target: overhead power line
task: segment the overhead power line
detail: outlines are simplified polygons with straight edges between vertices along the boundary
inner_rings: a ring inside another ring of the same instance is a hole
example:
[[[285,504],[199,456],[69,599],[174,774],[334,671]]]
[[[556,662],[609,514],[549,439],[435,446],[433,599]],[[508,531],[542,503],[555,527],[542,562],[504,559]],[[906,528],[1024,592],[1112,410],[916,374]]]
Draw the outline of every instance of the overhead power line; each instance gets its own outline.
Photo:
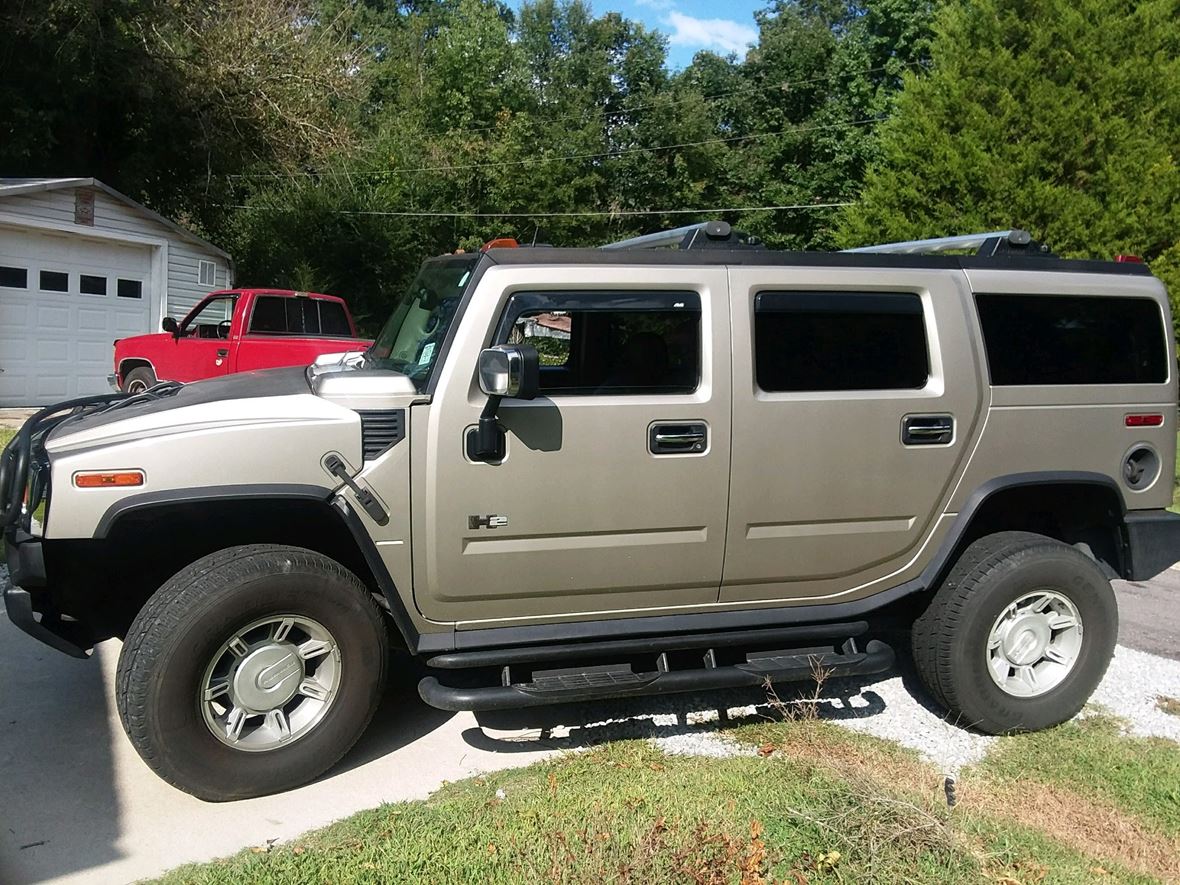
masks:
[[[373,210],[327,210],[324,214],[356,216],[422,217],[521,218],[594,217],[608,216],[613,217],[664,215],[716,215],[739,212],[805,210],[836,208],[852,205],[852,202],[834,201],[828,202],[785,205],[718,207],[687,209],[603,210],[553,212],[483,212],[461,211],[395,211]],[[278,207],[239,205],[222,205],[221,208],[268,212],[288,212],[297,211],[292,207]]]
[[[231,178],[280,178],[296,176],[309,177],[333,176],[365,178],[431,172],[467,171],[488,168],[500,168],[589,159],[605,159],[637,153],[655,153],[716,144],[728,144],[774,138],[782,138],[805,132],[848,128],[881,122],[885,117],[871,117],[857,120],[795,127],[779,131],[708,139],[658,146],[621,148],[602,152],[573,154],[549,157],[535,157],[517,160],[416,167],[362,172],[349,171],[335,172],[251,173],[227,176]]]

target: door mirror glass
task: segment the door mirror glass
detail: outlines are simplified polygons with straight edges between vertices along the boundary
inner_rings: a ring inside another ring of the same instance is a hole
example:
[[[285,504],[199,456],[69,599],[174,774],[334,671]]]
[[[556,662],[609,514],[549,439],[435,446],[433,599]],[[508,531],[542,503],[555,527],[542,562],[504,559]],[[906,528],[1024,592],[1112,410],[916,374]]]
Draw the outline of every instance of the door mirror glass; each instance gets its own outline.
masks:
[[[528,345],[499,345],[481,351],[479,362],[479,381],[482,392],[489,396],[531,400],[537,396],[539,389],[539,358],[536,349]]]
[[[162,321],[161,326],[163,331],[175,335],[179,332],[179,325],[176,319],[170,316],[166,316]]]

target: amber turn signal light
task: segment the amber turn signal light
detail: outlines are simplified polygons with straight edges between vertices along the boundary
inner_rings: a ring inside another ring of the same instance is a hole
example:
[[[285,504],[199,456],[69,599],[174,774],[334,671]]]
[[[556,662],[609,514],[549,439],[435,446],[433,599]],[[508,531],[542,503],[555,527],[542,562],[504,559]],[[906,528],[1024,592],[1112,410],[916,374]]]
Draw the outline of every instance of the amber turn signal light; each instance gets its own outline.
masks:
[[[125,471],[99,472],[81,472],[74,474],[73,483],[76,488],[130,487],[143,485],[145,481],[145,473],[141,470],[129,470]]]

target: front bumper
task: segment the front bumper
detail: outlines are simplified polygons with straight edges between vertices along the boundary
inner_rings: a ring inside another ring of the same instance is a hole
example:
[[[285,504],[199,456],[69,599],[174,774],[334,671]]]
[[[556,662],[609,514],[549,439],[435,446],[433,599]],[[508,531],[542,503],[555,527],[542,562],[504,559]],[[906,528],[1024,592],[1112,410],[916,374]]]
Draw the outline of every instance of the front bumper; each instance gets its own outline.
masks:
[[[111,390],[117,392],[121,390],[118,375],[114,373],[111,373],[106,376],[109,387],[110,386]]]
[[[87,658],[90,645],[83,637],[81,626],[51,613],[48,598],[43,550],[40,540],[21,530],[10,528],[5,534],[7,564],[11,582],[3,588],[5,609],[11,622],[25,633],[57,650],[74,657]]]
[[[1129,511],[1125,516],[1124,521],[1129,559],[1126,576],[1129,580],[1138,581],[1148,580],[1180,561],[1180,515],[1163,510],[1147,510],[1143,511]]]

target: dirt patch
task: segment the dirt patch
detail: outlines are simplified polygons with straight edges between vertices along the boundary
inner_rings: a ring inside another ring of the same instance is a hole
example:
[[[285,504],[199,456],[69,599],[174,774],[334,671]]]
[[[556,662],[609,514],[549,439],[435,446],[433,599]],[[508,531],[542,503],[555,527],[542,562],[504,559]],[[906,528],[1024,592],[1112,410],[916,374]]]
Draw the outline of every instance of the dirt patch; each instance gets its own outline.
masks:
[[[1163,712],[1171,715],[1180,717],[1180,699],[1164,695],[1159,695],[1156,700],[1156,707]]]
[[[1018,784],[970,773],[953,786],[958,813],[980,813],[989,818],[1015,822],[1043,833],[1085,856],[1117,863],[1131,871],[1180,883],[1180,841],[1157,832],[1121,810],[1092,800],[1063,787],[1022,779]],[[912,796],[922,817],[946,805],[947,782],[932,767],[896,749],[868,741],[850,742],[846,734],[834,733],[826,723],[793,723],[783,744],[764,744],[758,751],[763,755],[780,755],[785,759],[831,771],[857,785],[867,796],[887,796],[898,792]],[[980,850],[971,851],[986,869],[989,860]]]
[[[1014,784],[986,779],[966,782],[960,789],[960,805],[981,811],[993,817],[1008,819],[1039,830],[1085,855],[1118,862],[1133,871],[1180,883],[1180,841],[1153,831],[1120,810],[1094,801],[1065,788],[1028,780]]]

